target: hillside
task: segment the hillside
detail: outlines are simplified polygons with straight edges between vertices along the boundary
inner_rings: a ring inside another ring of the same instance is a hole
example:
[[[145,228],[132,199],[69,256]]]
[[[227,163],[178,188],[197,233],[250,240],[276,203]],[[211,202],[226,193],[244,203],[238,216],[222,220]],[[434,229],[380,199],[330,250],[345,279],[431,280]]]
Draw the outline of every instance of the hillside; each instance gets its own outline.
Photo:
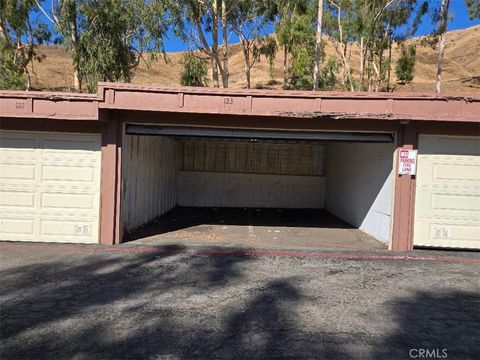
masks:
[[[480,25],[461,30],[448,32],[443,74],[442,91],[449,92],[480,93]],[[46,56],[45,60],[40,63],[35,63],[33,67],[34,72],[33,85],[35,89],[44,90],[70,90],[73,86],[72,65],[69,53],[62,46],[41,46],[38,52]],[[179,79],[182,66],[180,62],[183,53],[166,53],[166,63],[162,56],[156,61],[148,66],[144,63],[139,66],[133,79],[135,84],[179,85]],[[414,82],[406,86],[395,85],[394,91],[425,92],[433,92],[437,57],[437,50],[429,47],[417,47],[417,59]],[[277,89],[281,88],[283,76],[283,56],[280,48],[275,61],[275,79],[270,79],[268,62],[263,59],[252,68],[252,87],[273,88]],[[229,46],[230,55],[229,67],[230,73],[230,88],[244,88],[246,84],[243,68],[243,58],[239,44]],[[352,46],[351,59],[353,70],[358,69],[359,57],[358,48]],[[331,43],[327,40],[326,51],[327,56],[335,56],[335,51]],[[395,62],[398,55],[398,49],[394,49],[393,57]],[[410,42],[416,42],[420,39],[411,39]]]

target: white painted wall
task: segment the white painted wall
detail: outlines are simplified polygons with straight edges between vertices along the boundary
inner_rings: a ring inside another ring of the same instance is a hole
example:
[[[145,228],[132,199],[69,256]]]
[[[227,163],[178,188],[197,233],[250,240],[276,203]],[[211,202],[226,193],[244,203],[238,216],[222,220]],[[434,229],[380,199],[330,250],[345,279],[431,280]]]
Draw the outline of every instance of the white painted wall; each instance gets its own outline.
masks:
[[[179,176],[179,184],[178,205],[183,206],[230,207],[257,207],[270,208],[274,207],[293,208],[324,208],[324,196],[325,178],[317,176],[301,176],[279,175],[253,174],[209,172],[202,172],[180,171]]]
[[[368,234],[381,241],[388,243],[391,237],[391,226],[393,175],[392,171],[393,165],[394,144],[332,143],[326,146],[325,170],[326,178],[326,209],[335,215]]]
[[[178,172],[180,160],[179,145],[177,141],[166,137],[127,135],[124,140],[122,156],[123,164],[123,176],[122,191],[123,195],[122,210],[124,229],[127,232],[145,224],[175,207],[177,203],[177,186]]]

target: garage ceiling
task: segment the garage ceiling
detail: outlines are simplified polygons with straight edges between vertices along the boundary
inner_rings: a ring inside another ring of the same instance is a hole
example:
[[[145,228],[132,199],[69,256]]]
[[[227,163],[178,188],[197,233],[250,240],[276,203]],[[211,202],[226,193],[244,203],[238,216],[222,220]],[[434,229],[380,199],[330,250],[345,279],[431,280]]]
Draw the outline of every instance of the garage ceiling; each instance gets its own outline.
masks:
[[[142,125],[135,124],[127,124],[126,131],[128,135],[174,136],[196,137],[209,138],[231,138],[255,140],[259,139],[272,140],[291,140],[314,141],[335,141],[358,142],[383,143],[392,143],[394,138],[392,133],[354,132],[314,131],[299,131],[242,129],[220,128],[196,127],[168,126]]]

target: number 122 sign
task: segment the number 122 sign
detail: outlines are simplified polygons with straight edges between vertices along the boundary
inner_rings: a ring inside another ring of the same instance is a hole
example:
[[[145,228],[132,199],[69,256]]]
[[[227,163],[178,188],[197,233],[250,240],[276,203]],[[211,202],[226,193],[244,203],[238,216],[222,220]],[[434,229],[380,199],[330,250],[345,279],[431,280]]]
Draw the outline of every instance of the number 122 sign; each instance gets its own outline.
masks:
[[[418,150],[413,150],[401,149],[399,153],[399,165],[398,174],[401,175],[415,175],[416,173],[417,151]]]

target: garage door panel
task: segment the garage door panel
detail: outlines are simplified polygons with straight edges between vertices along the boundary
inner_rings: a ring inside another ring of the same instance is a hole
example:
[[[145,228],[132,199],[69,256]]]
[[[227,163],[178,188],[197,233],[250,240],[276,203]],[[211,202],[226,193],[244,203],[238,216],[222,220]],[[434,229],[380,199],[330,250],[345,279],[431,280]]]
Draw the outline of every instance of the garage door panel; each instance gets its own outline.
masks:
[[[480,138],[471,138],[432,136],[420,136],[418,162],[414,233],[414,245],[445,247],[472,248],[480,248]]]
[[[418,171],[418,180],[421,184],[433,182],[437,185],[445,184],[452,185],[480,186],[480,159],[478,159],[474,156],[454,157],[448,155],[424,156],[420,153],[419,158],[422,163]]]
[[[86,134],[69,134],[34,132],[22,133],[5,131],[1,133],[0,182],[0,240],[72,242],[98,242],[98,229],[99,223],[101,142],[100,135]],[[29,154],[15,150],[21,146],[33,145],[37,147]],[[7,144],[12,148],[6,149]],[[10,141],[3,141],[6,137]]]
[[[49,193],[41,193],[41,210],[56,209],[54,210],[66,209],[70,210],[74,209],[79,210],[83,212],[86,210],[95,211],[97,207],[96,197],[97,199],[99,194],[77,194]]]
[[[73,219],[69,221],[64,219],[50,219],[40,219],[39,224],[39,238],[46,241],[61,242],[65,242],[65,238],[69,238],[73,242],[97,242],[97,239],[95,235],[95,231],[98,227],[98,221],[94,220],[78,219]]]
[[[459,181],[464,182],[480,182],[480,171],[478,168],[478,164],[467,165],[455,164],[439,164],[434,166],[433,171],[433,179],[440,181],[454,181],[458,183]],[[454,170],[454,172],[451,171]]]
[[[478,240],[480,237],[480,227],[478,223],[438,221],[427,219],[421,219],[416,222],[415,236],[416,238],[415,245],[426,246],[432,246],[458,248],[478,248]]]
[[[448,188],[442,187],[438,188],[426,187],[417,188],[417,203],[415,211],[417,217],[436,217],[440,216],[472,218],[480,219],[480,189],[476,190],[470,190],[462,188]]]
[[[43,166],[42,169],[42,180],[51,182],[56,181],[62,182],[66,181],[77,182],[92,182],[95,177],[95,169],[92,167],[65,166],[64,166]]]
[[[434,193],[432,196],[432,209],[435,211],[442,211],[455,212],[464,211],[475,216],[472,212],[478,212],[480,208],[479,202],[480,196],[476,195],[476,196],[468,194],[448,194]]]
[[[19,181],[31,181],[35,180],[36,174],[36,164],[30,164],[0,163],[0,180]]]
[[[35,192],[14,191],[4,190],[2,189],[0,192],[0,208],[8,208],[13,207],[28,208],[33,210],[35,206]]]
[[[35,218],[10,218],[6,216],[0,214],[0,235],[3,240],[20,240],[24,239],[26,240],[34,238]],[[30,237],[25,239],[25,235],[26,236]]]

